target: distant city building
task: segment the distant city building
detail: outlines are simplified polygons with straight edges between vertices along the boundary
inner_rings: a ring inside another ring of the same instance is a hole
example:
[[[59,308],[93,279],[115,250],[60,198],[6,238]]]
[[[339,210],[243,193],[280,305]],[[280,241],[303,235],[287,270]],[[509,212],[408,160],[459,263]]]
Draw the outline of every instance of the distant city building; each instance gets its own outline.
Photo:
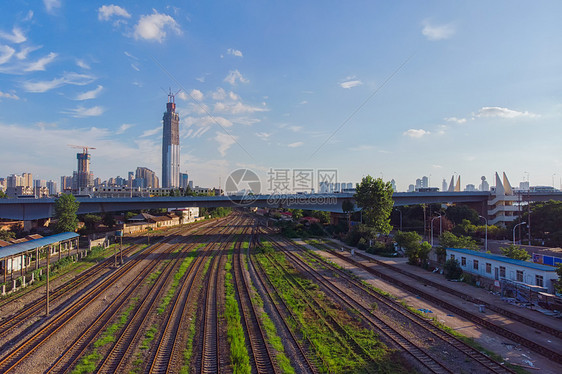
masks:
[[[90,170],[90,162],[91,156],[88,152],[88,148],[84,148],[83,152],[77,154],[77,171],[74,172],[72,189],[80,194],[80,191],[93,187],[93,174]]]
[[[162,150],[162,188],[170,188],[179,187],[180,154],[179,133],[179,114],[175,112],[175,107],[176,108],[174,95],[170,92],[168,96],[168,102],[166,106],[167,111],[163,114],[163,127]]]
[[[396,192],[397,191],[396,184],[395,180],[393,179],[392,178],[390,182],[394,192]]]
[[[192,180],[191,179],[188,183],[188,186],[192,191],[194,187],[194,184]]]
[[[14,188],[18,186],[23,186],[23,179],[20,175],[12,174],[7,177],[6,184],[7,188]]]
[[[408,192],[414,192],[415,190],[415,186],[412,184],[410,184],[408,188]]]
[[[72,189],[73,177],[71,176],[61,176],[61,183],[60,188],[61,192],[67,192],[71,190]]]
[[[128,187],[132,187],[133,185],[133,181],[135,178],[135,173],[131,171],[129,172],[128,173],[128,178],[127,185]]]
[[[442,182],[442,186],[441,191],[447,191],[448,187],[448,186],[447,182],[445,178],[443,178]]]
[[[33,186],[34,188],[39,187],[47,187],[47,181],[45,180],[34,180],[33,182]]]
[[[520,182],[519,189],[523,191],[529,191],[530,187],[529,181],[523,181],[525,182]]]
[[[5,178],[0,178],[0,190],[5,191],[7,187],[6,180]]]
[[[33,188],[33,181],[32,174],[30,173],[23,173],[22,176],[22,186]]]
[[[429,178],[427,176],[423,176],[422,179],[422,183],[421,187],[424,188],[428,188],[429,186]]]
[[[94,187],[98,188],[99,187],[103,184],[102,183],[101,178],[98,177],[94,179]]]
[[[180,173],[179,176],[179,187],[184,189],[188,188],[189,184],[189,177],[187,173]]]
[[[157,176],[155,172],[145,167],[137,167],[135,176],[136,176],[134,183],[134,187],[149,188],[159,188],[159,181]]]
[[[474,184],[467,184],[464,191],[472,192],[473,191],[477,191],[477,190]]]
[[[58,194],[58,187],[56,182],[52,180],[50,180],[46,182],[46,186],[49,192],[49,195],[53,196]]]
[[[480,191],[488,191],[490,190],[489,183],[486,181],[486,177],[484,176],[481,177]]]

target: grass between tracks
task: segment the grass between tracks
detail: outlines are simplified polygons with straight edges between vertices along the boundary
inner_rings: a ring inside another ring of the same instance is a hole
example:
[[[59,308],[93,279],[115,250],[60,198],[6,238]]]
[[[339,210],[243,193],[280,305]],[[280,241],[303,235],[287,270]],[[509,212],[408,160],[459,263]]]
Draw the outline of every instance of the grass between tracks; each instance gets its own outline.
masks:
[[[180,371],[181,374],[189,374],[190,370],[193,353],[194,343],[194,338],[196,330],[196,316],[195,314],[191,317],[188,329],[188,334],[186,348],[183,353],[184,361]],[[210,265],[210,259],[207,259],[205,263],[202,275],[203,279],[207,273]],[[203,288],[203,282],[199,286],[199,291]],[[195,312],[197,308],[197,304],[195,304]]]
[[[225,265],[225,315],[227,322],[227,336],[230,347],[230,357],[234,374],[247,374],[251,373],[250,359],[245,340],[244,331],[241,322],[241,317],[238,303],[236,299],[232,271],[232,256],[234,243],[229,251]]]
[[[460,340],[466,344],[490,357],[494,360],[506,366],[519,374],[529,373],[525,369],[517,365],[504,361],[502,356],[485,348],[473,339],[462,334],[441,322],[435,317],[430,320],[433,325]],[[365,286],[378,293],[393,300],[397,300],[395,296],[387,292],[373,286],[354,274],[351,270],[342,268],[341,266],[321,256],[320,257],[321,260],[347,272],[351,277],[359,281]],[[306,240],[306,243],[311,245],[321,250],[336,250],[329,245],[331,244],[324,241],[320,242],[316,240]],[[402,300],[398,302],[405,308],[414,313],[419,315],[425,319],[428,319],[426,314],[412,307]],[[376,309],[377,303],[372,306]],[[309,249],[305,249],[306,251],[310,251]]]
[[[182,262],[179,269],[175,274],[170,288],[162,300],[162,301],[157,309],[157,314],[162,314],[171,301],[179,284],[181,279],[185,274],[190,265],[198,254],[197,250],[202,247],[205,243],[200,243],[192,250],[186,253],[186,258]]]
[[[130,313],[134,308],[139,299],[136,297],[131,299],[131,303],[120,315],[116,322],[115,322],[106,329],[98,340],[94,342],[94,350],[89,354],[85,356],[81,359],[73,370],[72,374],[90,373],[95,371],[98,363],[102,357],[97,350],[107,344],[115,341],[115,335],[125,324],[129,317]]]
[[[292,328],[301,330],[301,334],[309,339],[314,350],[324,365],[320,370],[341,373],[365,373],[374,371],[393,373],[405,372],[394,352],[390,350],[378,339],[378,335],[371,330],[362,326],[357,316],[346,312],[336,305],[321,291],[317,285],[298,273],[295,269],[290,266],[283,254],[275,251],[269,242],[263,241],[262,246],[263,254],[258,254],[257,258],[264,268],[268,277],[296,318],[298,322],[288,321]],[[290,277],[300,284],[307,292],[294,287],[285,274],[277,269],[271,263],[266,256],[270,256],[288,271]],[[336,332],[325,317],[335,318],[345,330],[344,334]],[[321,310],[312,310],[305,300],[311,296],[322,305]],[[352,340],[362,347],[362,353],[350,344]]]

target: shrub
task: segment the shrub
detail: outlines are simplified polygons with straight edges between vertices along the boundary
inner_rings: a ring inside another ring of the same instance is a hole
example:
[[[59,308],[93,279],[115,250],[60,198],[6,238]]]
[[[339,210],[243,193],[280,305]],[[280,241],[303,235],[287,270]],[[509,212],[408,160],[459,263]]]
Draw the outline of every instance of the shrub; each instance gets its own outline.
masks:
[[[450,259],[446,261],[444,268],[444,273],[446,278],[449,279],[460,279],[463,273],[463,271],[458,260],[454,259]]]

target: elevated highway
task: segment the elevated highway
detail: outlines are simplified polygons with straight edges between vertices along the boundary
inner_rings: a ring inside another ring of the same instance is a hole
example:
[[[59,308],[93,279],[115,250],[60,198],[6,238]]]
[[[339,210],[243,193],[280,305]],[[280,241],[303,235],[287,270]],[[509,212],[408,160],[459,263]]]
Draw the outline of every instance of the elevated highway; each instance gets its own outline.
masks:
[[[78,214],[114,212],[146,209],[196,207],[235,207],[244,206],[276,208],[281,207],[285,208],[317,210],[335,212],[342,212],[342,202],[346,200],[353,200],[353,194],[347,193],[338,193],[334,194],[263,195],[250,196],[245,199],[240,196],[195,196],[173,197],[144,197],[122,198],[76,198],[80,203]],[[400,192],[393,195],[395,206],[438,203],[459,203],[486,204],[493,195],[489,192],[418,192],[408,193]],[[49,218],[54,216],[55,198],[46,199],[0,199],[0,218],[18,220],[33,220]],[[531,201],[562,200],[562,192],[534,193],[522,194],[520,200],[524,202]],[[251,197],[251,201],[246,200]]]

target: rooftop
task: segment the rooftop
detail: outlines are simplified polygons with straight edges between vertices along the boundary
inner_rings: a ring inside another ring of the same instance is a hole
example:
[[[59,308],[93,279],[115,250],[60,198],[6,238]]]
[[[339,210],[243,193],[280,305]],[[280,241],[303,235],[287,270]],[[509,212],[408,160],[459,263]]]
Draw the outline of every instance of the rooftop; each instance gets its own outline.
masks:
[[[512,264],[514,265],[532,268],[536,270],[547,271],[556,271],[556,267],[519,260],[514,259],[499,255],[476,251],[463,248],[446,248],[449,250],[489,259]]]
[[[66,232],[62,233],[40,238],[41,239],[35,239],[15,244],[10,245],[0,248],[0,258],[4,258],[18,254],[41,247],[54,244],[63,241],[79,237],[79,235],[73,232]]]

